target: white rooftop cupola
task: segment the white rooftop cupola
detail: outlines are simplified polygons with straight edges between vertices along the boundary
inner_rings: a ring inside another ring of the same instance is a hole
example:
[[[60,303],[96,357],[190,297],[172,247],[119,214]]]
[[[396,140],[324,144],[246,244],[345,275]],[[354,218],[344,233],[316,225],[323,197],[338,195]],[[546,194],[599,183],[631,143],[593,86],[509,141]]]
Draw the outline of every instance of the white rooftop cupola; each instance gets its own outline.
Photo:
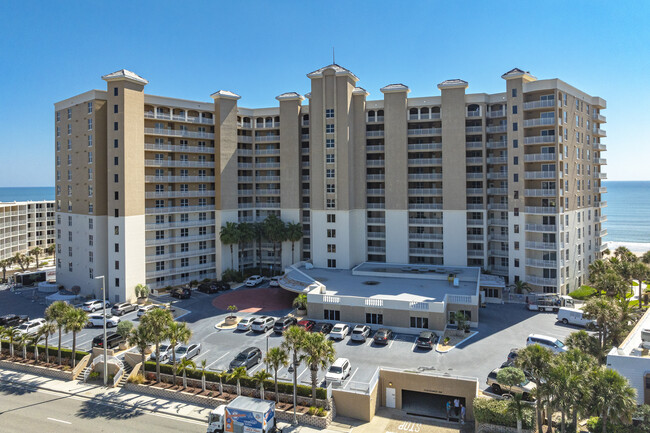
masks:
[[[131,71],[124,69],[122,69],[100,77],[107,82],[119,80],[125,80],[144,85],[148,84],[148,80],[147,80]]]

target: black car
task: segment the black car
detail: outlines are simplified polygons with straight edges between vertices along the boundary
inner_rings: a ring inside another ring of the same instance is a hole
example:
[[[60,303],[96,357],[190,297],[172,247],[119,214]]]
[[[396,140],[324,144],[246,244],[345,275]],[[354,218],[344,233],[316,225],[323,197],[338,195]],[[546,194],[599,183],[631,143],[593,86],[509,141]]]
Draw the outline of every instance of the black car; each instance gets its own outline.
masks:
[[[435,333],[431,331],[422,331],[418,337],[416,343],[417,347],[425,349],[432,349],[434,344],[437,340],[437,337]]]
[[[331,323],[323,322],[319,322],[321,323],[317,323],[313,326],[312,331],[314,333],[319,333],[327,335],[331,332],[333,326]]]
[[[175,288],[171,290],[170,295],[171,297],[175,297],[181,299],[189,299],[191,296],[191,290],[188,288],[184,287],[182,288]]]
[[[107,348],[112,349],[119,346],[124,340],[124,338],[115,332],[107,333]],[[92,347],[96,347],[103,348],[103,335],[99,335],[94,337],[92,343]]]
[[[385,328],[379,328],[381,329],[377,330],[373,338],[374,342],[377,344],[388,344],[390,340],[391,340],[393,336],[393,332],[389,329]]]
[[[230,284],[224,281],[217,281],[215,284],[218,291],[223,291],[230,290],[231,288]]]
[[[210,294],[217,293],[219,290],[216,284],[210,283],[203,283],[199,284],[197,289],[198,291],[203,293]]]
[[[26,315],[22,315],[8,314],[0,317],[0,326],[10,327],[14,327],[19,325],[25,322],[29,321],[29,317]]]
[[[281,334],[287,329],[291,326],[295,326],[297,322],[297,319],[293,317],[286,316],[276,320],[273,328],[275,333],[277,334]]]
[[[243,351],[238,354],[231,362],[229,366],[230,370],[233,370],[239,367],[245,366],[247,370],[248,369],[256,365],[262,361],[262,352],[260,348],[254,347],[249,347]]]

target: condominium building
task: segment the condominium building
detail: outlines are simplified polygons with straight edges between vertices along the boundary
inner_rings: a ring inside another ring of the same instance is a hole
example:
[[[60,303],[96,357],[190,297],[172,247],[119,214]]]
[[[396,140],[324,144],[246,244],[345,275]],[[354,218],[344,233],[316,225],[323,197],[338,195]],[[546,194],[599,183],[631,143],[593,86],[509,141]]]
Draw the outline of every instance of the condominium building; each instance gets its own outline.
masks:
[[[54,201],[28,201],[26,202],[0,202],[0,260],[11,258],[17,253],[25,253],[37,246],[44,249],[55,242],[55,218]]]
[[[219,275],[228,267],[264,266],[310,260],[316,268],[350,269],[363,262],[479,267],[508,279],[526,281],[534,291],[566,293],[586,281],[589,263],[601,256],[605,202],[601,200],[604,159],[604,100],[587,94],[558,79],[540,80],[517,68],[504,74],[505,92],[493,94],[465,92],[469,84],[459,78],[438,83],[439,96],[408,98],[409,88],[403,84],[390,84],[381,89],[382,97],[373,101],[352,72],[334,63],[308,74],[312,90],[304,96],[291,91],[277,96],[278,106],[266,108],[240,108],[237,94],[223,89],[211,95],[213,102],[200,102],[145,94],[146,79],[124,69],[104,76],[106,90],[92,90],[55,104],[57,212],[64,218],[57,241],[64,252],[56,276],[62,285],[81,285],[83,290],[97,289],[93,277],[104,274],[112,300],[132,298],[134,285],[145,282],[153,289]],[[303,225],[304,236],[292,257],[291,243],[284,242],[281,255],[266,241],[232,246],[221,245],[218,231],[227,222],[258,222],[270,214]]]

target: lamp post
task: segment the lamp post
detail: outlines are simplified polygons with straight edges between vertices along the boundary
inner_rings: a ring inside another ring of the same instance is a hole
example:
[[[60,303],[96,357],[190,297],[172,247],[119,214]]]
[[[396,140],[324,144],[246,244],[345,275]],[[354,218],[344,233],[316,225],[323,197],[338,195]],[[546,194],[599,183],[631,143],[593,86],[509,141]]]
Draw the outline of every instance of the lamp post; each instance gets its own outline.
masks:
[[[106,299],[105,280],[105,276],[104,275],[100,276],[94,278],[102,280],[102,293],[103,315],[103,347],[104,355],[103,372],[103,376],[104,386],[107,386],[108,373],[107,364],[107,337],[106,314]]]
[[[293,373],[293,424],[296,425],[298,424],[297,419],[296,409],[297,399],[297,369],[299,365],[298,361],[295,359],[293,364],[289,366],[288,371],[289,373]]]

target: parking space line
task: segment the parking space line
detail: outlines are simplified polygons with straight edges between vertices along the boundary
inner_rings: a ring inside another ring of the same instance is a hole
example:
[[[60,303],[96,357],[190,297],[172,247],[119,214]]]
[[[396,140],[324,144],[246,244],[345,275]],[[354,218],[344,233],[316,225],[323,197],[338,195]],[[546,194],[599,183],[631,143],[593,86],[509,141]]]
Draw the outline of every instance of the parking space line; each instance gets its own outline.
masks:
[[[373,340],[374,339],[369,339],[368,343],[365,345],[370,346],[372,344]]]
[[[254,373],[257,369],[263,365],[263,363],[259,362],[261,363],[259,363],[255,366],[247,371],[247,373]]]
[[[414,351],[416,347],[417,341],[417,336],[413,342],[411,349],[411,351]]]
[[[209,353],[211,349],[208,349],[208,350],[199,354],[196,359],[197,359],[197,360],[203,356],[208,354]]]
[[[299,381],[301,376],[309,369],[306,366],[303,371],[297,376],[297,380]]]
[[[214,364],[222,359],[230,353],[230,352],[231,351],[227,352],[217,359],[208,365],[207,368],[209,368]]]
[[[344,385],[347,386],[352,380],[352,379],[359,369],[357,366],[352,374],[348,379],[348,383]]]
[[[389,350],[392,346],[395,340],[393,339],[392,339],[389,344],[388,346]]]

